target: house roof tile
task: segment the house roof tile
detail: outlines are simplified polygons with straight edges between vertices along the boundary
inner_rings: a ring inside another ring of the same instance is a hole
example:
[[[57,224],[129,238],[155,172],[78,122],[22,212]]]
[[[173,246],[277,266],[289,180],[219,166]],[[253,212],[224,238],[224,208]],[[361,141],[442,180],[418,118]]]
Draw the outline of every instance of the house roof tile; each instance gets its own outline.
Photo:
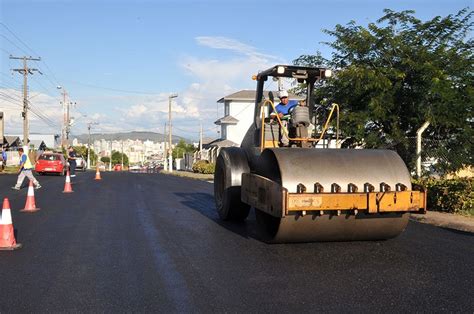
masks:
[[[226,124],[230,124],[234,125],[238,123],[239,121],[239,120],[229,115],[224,117],[223,117],[219,119],[214,122],[217,125]]]
[[[240,101],[244,101],[255,100],[256,95],[256,91],[254,90],[242,90],[226,96],[225,96],[217,101],[218,103],[222,103],[229,100]],[[304,100],[306,98],[290,93],[289,94],[290,99],[300,100]],[[272,92],[274,96],[276,100],[277,98],[278,92],[276,91],[272,91]],[[265,91],[264,94],[266,98],[269,98],[269,94],[268,96],[269,91]]]

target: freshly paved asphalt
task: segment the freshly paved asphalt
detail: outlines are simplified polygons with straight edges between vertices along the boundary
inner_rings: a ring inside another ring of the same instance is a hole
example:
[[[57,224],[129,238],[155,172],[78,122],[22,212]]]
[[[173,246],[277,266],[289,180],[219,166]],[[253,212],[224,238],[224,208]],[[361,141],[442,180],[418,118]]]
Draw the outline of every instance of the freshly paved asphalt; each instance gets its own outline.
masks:
[[[24,206],[27,189],[17,192],[10,189],[17,177],[10,175],[0,175],[0,197],[9,197],[18,241],[24,246],[18,251],[0,251],[0,312],[240,312],[474,312],[474,239],[473,235],[412,222],[400,237],[387,241],[369,242],[268,245],[255,239],[255,219],[253,215],[244,224],[222,223],[218,218],[213,204],[212,183],[159,174],[103,173],[103,181],[93,181],[93,173],[80,173],[73,181],[74,194],[63,194],[64,177],[38,177],[44,187],[36,192],[36,202],[41,211],[29,214],[18,212]]]

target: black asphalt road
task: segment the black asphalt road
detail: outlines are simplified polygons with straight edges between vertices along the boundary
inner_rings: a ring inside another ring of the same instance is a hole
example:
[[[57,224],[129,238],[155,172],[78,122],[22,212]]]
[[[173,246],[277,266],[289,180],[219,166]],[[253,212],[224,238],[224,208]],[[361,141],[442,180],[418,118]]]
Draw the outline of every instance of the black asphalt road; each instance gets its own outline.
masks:
[[[294,312],[456,312],[473,313],[474,307],[474,239],[472,235],[412,222],[401,236],[393,240],[376,242],[322,243],[267,245],[255,239],[255,219],[253,215],[246,224],[222,223],[213,209],[212,183],[158,174],[102,173],[103,181],[93,181],[94,173],[80,173],[73,181],[74,194],[63,194],[64,177],[39,177],[44,188],[36,191],[36,203],[42,209],[36,213],[20,213],[26,198],[26,188],[19,192],[10,189],[17,177],[8,175],[0,175],[0,197],[9,197],[18,241],[24,246],[18,251],[0,251],[0,312],[216,312]]]

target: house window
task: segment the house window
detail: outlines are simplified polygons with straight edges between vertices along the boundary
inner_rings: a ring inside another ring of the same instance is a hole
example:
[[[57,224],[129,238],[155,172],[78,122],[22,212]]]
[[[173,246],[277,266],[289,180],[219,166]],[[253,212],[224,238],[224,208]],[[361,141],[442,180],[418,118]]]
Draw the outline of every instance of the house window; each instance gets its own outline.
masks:
[[[230,114],[229,110],[229,106],[230,107],[228,102],[226,102],[224,108],[224,116],[228,116]]]

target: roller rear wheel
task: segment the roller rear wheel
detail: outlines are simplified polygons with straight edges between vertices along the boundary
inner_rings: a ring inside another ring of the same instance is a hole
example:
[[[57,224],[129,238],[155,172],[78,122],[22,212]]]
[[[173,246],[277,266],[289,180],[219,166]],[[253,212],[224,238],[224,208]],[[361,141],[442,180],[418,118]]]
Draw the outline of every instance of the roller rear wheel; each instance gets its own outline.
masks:
[[[221,151],[217,159],[214,177],[214,193],[216,208],[220,218],[223,220],[242,221],[246,219],[249,213],[250,206],[242,202],[241,201],[241,187],[240,183],[241,179],[241,173],[249,171],[245,153],[238,148],[229,148]]]

